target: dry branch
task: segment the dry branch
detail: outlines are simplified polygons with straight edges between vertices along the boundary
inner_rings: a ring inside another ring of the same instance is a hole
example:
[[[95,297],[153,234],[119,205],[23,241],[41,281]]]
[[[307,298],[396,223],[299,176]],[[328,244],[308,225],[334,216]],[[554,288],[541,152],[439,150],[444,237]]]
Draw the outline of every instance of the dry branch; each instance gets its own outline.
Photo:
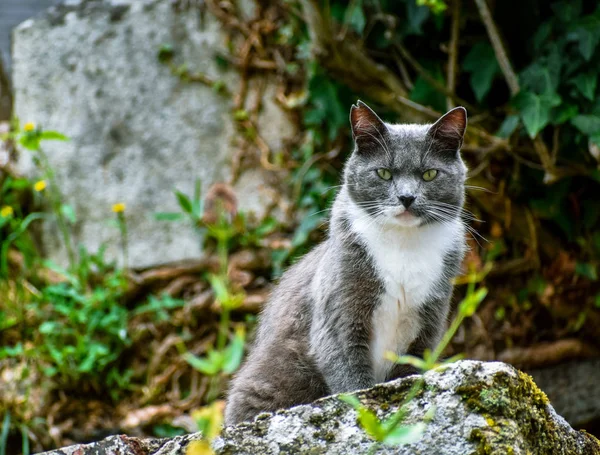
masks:
[[[574,359],[596,357],[599,353],[597,349],[577,339],[565,339],[554,342],[541,343],[525,348],[510,348],[500,353],[496,359],[516,366],[522,368],[524,367],[531,368],[553,365],[565,361]]]

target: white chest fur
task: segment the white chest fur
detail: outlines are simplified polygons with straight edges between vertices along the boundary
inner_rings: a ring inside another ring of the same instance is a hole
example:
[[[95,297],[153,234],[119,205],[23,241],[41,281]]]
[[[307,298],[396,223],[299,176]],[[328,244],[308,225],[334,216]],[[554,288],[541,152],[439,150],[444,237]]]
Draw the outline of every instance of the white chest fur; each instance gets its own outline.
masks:
[[[353,216],[352,229],[360,236],[373,260],[376,268],[385,285],[385,291],[379,296],[373,296],[380,299],[372,317],[373,335],[371,341],[371,358],[376,382],[383,382],[392,366],[384,357],[387,350],[403,355],[417,336],[421,327],[418,310],[426,301],[444,271],[444,257],[464,236],[463,225],[459,222],[408,228],[403,227],[375,225],[367,216]]]

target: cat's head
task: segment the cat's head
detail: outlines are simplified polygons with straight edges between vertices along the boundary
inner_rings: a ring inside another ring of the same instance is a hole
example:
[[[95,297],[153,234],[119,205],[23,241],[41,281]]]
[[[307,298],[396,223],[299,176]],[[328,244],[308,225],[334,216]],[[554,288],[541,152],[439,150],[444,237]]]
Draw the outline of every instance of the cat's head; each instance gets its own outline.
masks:
[[[353,202],[369,215],[382,223],[406,227],[413,227],[458,218],[464,201],[464,186],[466,168],[459,154],[467,123],[467,114],[464,108],[458,107],[449,111],[432,125],[397,125],[384,123],[366,104],[359,101],[351,110],[350,116],[355,148],[346,165],[344,178],[348,193]]]

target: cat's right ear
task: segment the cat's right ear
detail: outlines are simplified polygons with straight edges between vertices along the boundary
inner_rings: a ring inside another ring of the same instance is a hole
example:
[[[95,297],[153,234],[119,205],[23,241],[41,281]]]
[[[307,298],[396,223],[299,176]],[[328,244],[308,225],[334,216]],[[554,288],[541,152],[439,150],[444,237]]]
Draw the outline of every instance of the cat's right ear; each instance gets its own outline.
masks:
[[[350,112],[350,121],[354,140],[359,152],[366,152],[386,146],[384,144],[387,132],[387,129],[384,123],[373,110],[369,108],[366,104],[359,100],[356,105],[353,105]]]

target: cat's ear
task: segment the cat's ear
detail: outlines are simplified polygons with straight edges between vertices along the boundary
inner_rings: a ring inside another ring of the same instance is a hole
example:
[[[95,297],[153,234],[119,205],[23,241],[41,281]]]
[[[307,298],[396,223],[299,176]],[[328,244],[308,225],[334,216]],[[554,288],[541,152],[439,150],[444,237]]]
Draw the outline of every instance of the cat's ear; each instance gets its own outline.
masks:
[[[384,123],[373,110],[369,108],[366,104],[359,100],[356,105],[352,105],[350,113],[350,121],[354,140],[357,146],[357,151],[367,151],[384,147],[384,143],[387,132],[387,129]]]
[[[456,107],[445,114],[434,124],[430,128],[427,133],[435,142],[440,151],[457,152],[462,145],[467,124],[467,110],[463,107]]]

